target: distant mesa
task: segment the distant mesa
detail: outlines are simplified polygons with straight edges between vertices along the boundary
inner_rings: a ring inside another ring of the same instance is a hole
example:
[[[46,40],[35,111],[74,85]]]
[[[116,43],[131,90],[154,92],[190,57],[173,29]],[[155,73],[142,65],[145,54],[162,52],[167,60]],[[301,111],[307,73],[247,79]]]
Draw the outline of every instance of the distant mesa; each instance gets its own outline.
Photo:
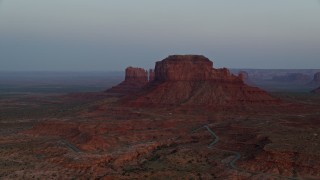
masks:
[[[134,77],[127,79],[117,86],[107,91],[109,92],[126,91],[130,88],[134,87],[136,94],[133,96],[129,96],[123,101],[127,104],[141,106],[149,105],[153,106],[164,105],[191,105],[214,106],[235,106],[245,104],[267,104],[280,102],[264,91],[258,88],[246,85],[243,80],[243,75],[237,76],[231,74],[227,68],[217,69],[213,68],[213,62],[201,55],[172,55],[161,61],[156,62],[154,73],[153,70],[149,71],[149,81],[147,80],[148,74],[144,69],[134,68],[135,72],[139,69],[139,73],[132,73]],[[135,76],[139,75],[144,77],[141,79]],[[138,83],[133,80],[140,79]],[[129,75],[126,70],[126,77]]]
[[[308,75],[300,73],[287,73],[289,74],[279,76],[275,76],[271,79],[274,81],[286,83],[300,83],[304,84],[310,81],[311,79]]]

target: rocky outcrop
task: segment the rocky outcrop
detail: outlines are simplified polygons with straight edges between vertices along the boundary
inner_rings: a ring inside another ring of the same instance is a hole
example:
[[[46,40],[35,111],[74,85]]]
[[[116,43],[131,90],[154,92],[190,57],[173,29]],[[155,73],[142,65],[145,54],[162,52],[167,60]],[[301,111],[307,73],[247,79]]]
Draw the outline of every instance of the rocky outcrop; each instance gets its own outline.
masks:
[[[155,70],[155,80],[149,83],[133,100],[129,100],[129,104],[144,105],[192,105],[215,106],[229,106],[245,104],[254,104],[258,103],[262,104],[269,103],[274,103],[278,101],[264,91],[258,88],[248,86],[243,82],[242,77],[236,76],[230,73],[230,72],[227,68],[217,69],[213,68],[213,64],[207,57],[196,55],[174,55],[156,63]]]
[[[148,71],[145,70],[141,68],[128,67],[125,71],[125,80],[116,86],[115,86],[105,92],[111,93],[122,94],[128,94],[133,93],[139,91],[143,87],[149,82],[148,77]]]

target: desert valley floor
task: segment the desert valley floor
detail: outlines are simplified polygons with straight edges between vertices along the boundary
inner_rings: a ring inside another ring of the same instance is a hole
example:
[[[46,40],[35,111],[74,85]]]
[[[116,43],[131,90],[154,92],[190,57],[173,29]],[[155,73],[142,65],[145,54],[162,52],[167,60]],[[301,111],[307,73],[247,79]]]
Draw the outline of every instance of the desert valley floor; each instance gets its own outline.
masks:
[[[272,95],[283,99],[286,103],[280,106],[272,106],[268,108],[240,109],[203,109],[195,107],[127,107],[122,105],[118,96],[106,93],[80,93],[65,95],[45,95],[39,94],[12,94],[2,95],[0,101],[0,177],[6,179],[148,179],[320,179],[320,125],[319,120],[320,96],[306,93],[279,93]]]

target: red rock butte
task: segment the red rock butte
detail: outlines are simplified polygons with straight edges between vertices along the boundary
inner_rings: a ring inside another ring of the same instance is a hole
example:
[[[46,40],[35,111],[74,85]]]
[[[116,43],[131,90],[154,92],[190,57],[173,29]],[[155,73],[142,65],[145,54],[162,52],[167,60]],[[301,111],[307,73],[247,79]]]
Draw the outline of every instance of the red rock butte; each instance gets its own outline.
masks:
[[[211,71],[213,64],[214,63],[207,58],[203,56],[193,55],[172,55],[174,56],[170,56],[162,61],[156,62],[155,71],[155,80],[158,81],[196,81],[207,80],[212,79],[212,71]]]
[[[148,75],[148,71],[145,70],[141,68],[129,67],[125,69],[125,80],[116,86],[115,86],[105,92],[111,93],[124,94],[128,94],[133,93],[138,91],[143,87],[149,82]],[[153,71],[150,71],[150,73],[153,73]]]
[[[217,69],[213,68],[213,62],[201,55],[172,55],[163,60],[156,63],[154,74],[149,76],[151,80],[139,89],[134,96],[129,96],[122,101],[128,105],[145,106],[179,105],[224,106],[241,106],[244,104],[273,104],[280,101],[271,96],[266,92],[258,88],[249,86],[244,83],[242,77],[236,76],[230,73],[230,72],[227,68]]]

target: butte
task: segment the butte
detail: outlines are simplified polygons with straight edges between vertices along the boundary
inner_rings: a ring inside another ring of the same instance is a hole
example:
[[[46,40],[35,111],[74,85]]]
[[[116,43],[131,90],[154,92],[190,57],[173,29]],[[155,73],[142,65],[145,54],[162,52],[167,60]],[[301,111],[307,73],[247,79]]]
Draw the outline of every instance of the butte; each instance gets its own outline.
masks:
[[[213,62],[204,56],[200,55],[172,55],[156,63],[154,71],[150,70],[149,75],[147,71],[139,68],[134,68],[141,73],[137,73],[133,74],[137,77],[131,78],[135,83],[128,83],[128,68],[126,71],[126,80],[106,92],[118,92],[123,93],[126,88],[130,85],[130,89],[134,89],[134,93],[127,93],[127,95],[122,101],[124,104],[132,106],[146,106],[150,107],[165,106],[195,106],[216,107],[249,106],[276,104],[280,101],[273,97],[263,90],[246,84],[242,75],[238,76],[231,74],[227,68],[217,69],[213,67]],[[143,76],[143,80],[140,80],[140,76]]]

